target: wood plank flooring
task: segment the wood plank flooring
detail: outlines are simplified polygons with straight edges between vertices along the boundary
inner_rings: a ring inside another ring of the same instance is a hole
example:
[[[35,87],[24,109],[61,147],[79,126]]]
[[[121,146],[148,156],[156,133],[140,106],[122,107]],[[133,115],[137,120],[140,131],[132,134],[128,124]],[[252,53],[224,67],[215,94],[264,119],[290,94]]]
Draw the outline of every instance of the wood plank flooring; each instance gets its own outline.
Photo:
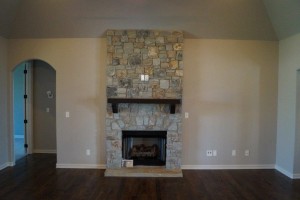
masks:
[[[0,171],[0,200],[50,200],[54,199],[69,200],[118,200],[122,199],[135,200],[151,199],[174,200],[191,200],[195,199],[214,200],[253,200],[251,199],[272,200],[293,200],[300,199],[300,180],[291,180],[275,170],[183,170],[183,178],[132,178],[104,177],[104,170],[94,169],[55,169],[56,159],[56,154],[33,154],[19,160],[15,167],[10,167]]]
[[[14,145],[15,159],[18,160],[26,155],[25,149],[24,146],[24,138],[15,138],[14,141]]]

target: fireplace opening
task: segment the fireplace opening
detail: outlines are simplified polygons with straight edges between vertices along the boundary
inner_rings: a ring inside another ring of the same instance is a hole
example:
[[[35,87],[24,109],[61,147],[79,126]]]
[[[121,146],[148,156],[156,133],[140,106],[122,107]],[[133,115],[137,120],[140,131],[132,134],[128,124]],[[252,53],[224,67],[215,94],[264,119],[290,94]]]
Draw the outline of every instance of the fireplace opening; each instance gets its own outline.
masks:
[[[162,166],[166,164],[166,139],[167,131],[145,131],[139,130],[137,131],[122,131],[122,155],[123,159],[133,160],[133,165]]]

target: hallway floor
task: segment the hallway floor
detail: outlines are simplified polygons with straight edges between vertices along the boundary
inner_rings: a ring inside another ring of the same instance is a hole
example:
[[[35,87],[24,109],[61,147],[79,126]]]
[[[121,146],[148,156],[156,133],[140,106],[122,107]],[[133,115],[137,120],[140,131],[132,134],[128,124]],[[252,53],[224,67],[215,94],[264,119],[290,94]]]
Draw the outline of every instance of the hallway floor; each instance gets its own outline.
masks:
[[[15,159],[16,161],[25,156],[26,156],[24,145],[24,138],[15,138],[14,141],[15,142],[14,145],[15,155]]]

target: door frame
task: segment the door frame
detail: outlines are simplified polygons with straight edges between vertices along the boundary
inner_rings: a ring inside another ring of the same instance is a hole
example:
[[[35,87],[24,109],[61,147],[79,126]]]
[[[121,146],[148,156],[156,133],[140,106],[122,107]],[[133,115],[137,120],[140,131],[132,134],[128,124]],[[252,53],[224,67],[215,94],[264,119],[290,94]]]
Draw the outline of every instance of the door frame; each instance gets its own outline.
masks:
[[[33,65],[33,61],[31,60],[32,61],[27,61],[28,65],[27,71],[27,79],[26,83],[27,87],[27,95],[28,97],[26,103],[27,118],[28,122],[26,127],[27,129],[27,142],[28,146],[27,150],[27,154],[32,154],[33,152],[33,86],[33,69],[32,71]]]
[[[33,141],[33,135],[32,130],[33,130],[32,126],[33,118],[33,110],[32,112],[33,107],[32,94],[33,96],[32,85],[32,77],[33,79],[32,72],[33,62],[34,61],[30,60],[28,61],[24,61],[20,63],[13,68],[10,73],[11,75],[11,102],[11,111],[12,115],[11,122],[11,138],[10,136],[11,144],[11,156],[12,164],[15,165],[16,160],[14,146],[15,146],[14,141],[14,126],[15,128],[14,119],[14,102],[14,76],[14,71],[19,65],[23,63],[27,65],[27,72],[26,83],[27,93],[26,110],[26,114],[28,123],[27,123],[26,127],[27,135],[26,133],[26,138],[23,139],[27,142],[28,146],[27,150],[27,154],[32,154],[33,148],[32,149]]]

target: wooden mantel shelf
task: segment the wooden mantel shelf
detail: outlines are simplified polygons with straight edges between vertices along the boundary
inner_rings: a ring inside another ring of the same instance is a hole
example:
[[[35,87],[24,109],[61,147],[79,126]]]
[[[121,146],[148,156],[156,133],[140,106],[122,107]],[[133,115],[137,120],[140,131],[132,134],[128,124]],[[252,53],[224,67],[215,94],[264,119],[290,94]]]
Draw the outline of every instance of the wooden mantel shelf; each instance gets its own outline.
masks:
[[[170,106],[170,112],[171,114],[175,114],[175,110],[176,104],[181,104],[181,99],[150,99],[132,98],[108,98],[107,101],[107,103],[111,103],[112,105],[113,114],[114,113],[118,113],[118,104],[121,103],[129,103],[146,104],[169,104]]]

